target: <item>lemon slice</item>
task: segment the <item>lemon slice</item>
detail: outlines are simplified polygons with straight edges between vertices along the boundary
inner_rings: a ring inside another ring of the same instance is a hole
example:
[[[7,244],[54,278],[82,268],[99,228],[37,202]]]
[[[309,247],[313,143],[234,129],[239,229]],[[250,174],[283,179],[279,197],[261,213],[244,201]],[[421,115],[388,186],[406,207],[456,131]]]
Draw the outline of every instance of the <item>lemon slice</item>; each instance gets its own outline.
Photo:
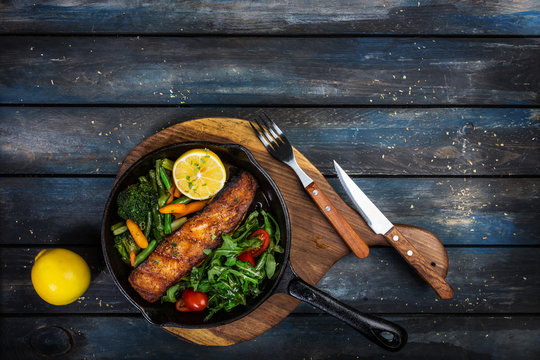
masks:
[[[218,156],[213,152],[208,149],[193,149],[184,153],[175,161],[172,173],[175,184],[180,192],[192,199],[197,200],[202,200],[210,198],[222,189],[226,180],[226,171],[225,167]]]

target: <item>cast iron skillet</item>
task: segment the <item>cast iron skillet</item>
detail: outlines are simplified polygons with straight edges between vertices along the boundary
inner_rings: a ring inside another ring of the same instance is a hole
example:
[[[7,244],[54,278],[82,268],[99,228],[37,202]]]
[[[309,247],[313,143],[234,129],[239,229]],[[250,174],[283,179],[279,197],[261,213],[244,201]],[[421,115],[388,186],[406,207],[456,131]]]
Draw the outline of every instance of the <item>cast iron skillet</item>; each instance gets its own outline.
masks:
[[[361,313],[331,297],[302,280],[294,271],[289,260],[291,241],[291,231],[288,211],[284,200],[277,186],[268,174],[256,161],[251,153],[244,147],[234,144],[225,145],[205,142],[184,142],[163,147],[146,155],[136,162],[120,177],[111,190],[104,213],[101,232],[102,248],[106,264],[115,282],[124,295],[138,308],[146,319],[152,323],[163,326],[174,326],[186,328],[209,328],[232,322],[245,316],[262,304],[268,297],[277,292],[282,292],[313,305],[347,323],[373,342],[390,351],[396,351],[402,348],[407,340],[407,333],[403,328],[386,320],[370,315]],[[186,151],[195,148],[207,148],[216,153],[229,168],[231,175],[238,169],[245,169],[255,176],[260,186],[252,206],[259,206],[273,214],[279,224],[281,235],[281,244],[285,251],[281,254],[276,254],[277,269],[273,279],[268,282],[264,291],[259,297],[248,302],[246,306],[239,306],[229,312],[223,311],[218,312],[209,321],[203,322],[206,312],[179,312],[175,310],[174,304],[157,302],[152,304],[145,301],[137,294],[128,281],[128,276],[131,270],[121,259],[114,246],[114,242],[110,226],[120,220],[117,214],[116,200],[118,193],[129,185],[137,182],[139,176],[146,175],[153,165],[153,160],[165,157],[175,159]]]

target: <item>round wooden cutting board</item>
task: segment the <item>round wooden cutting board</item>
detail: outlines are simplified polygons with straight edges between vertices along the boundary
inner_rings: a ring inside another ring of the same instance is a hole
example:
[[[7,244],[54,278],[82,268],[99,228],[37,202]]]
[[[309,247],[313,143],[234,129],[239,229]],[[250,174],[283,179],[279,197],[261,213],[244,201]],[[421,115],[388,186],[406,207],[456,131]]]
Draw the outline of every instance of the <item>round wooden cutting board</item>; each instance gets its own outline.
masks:
[[[299,276],[314,286],[338,260],[349,253],[349,249],[304,190],[292,169],[272,157],[265,149],[256,136],[248,121],[234,118],[203,118],[176,124],[157,133],[146,139],[131,150],[124,160],[117,175],[119,176],[141,157],[151,151],[172,143],[191,141],[203,141],[240,144],[249,149],[260,164],[271,176],[277,184],[285,199],[291,217],[292,240],[290,258],[293,267]],[[208,329],[189,329],[173,327],[162,327],[167,331],[185,340],[203,345],[226,346],[252,339],[276,325],[291,313],[300,302],[286,294],[274,294],[265,303],[247,316],[230,324]],[[337,194],[317,169],[299,152],[295,148],[295,155],[299,165],[320,187],[365,241],[370,245],[387,245],[386,240],[381,236],[374,234],[359,214],[347,205]],[[435,269],[441,276],[445,277],[448,269],[448,262],[446,250],[439,240],[431,233],[420,228],[406,225],[395,225],[409,239],[420,253],[430,262],[436,264]]]

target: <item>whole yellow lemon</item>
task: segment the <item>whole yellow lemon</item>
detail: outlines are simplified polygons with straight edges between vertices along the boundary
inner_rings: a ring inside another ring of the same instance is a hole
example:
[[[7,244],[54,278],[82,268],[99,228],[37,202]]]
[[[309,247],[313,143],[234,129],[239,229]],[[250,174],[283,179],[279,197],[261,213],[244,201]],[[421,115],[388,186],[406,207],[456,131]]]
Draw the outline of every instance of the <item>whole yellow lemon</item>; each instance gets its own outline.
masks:
[[[88,288],[90,283],[90,270],[85,260],[79,255],[72,251],[65,249],[57,248],[55,249],[45,249],[38,253],[31,271],[31,277],[34,288],[39,296],[48,303],[55,305],[65,305],[73,302],[79,298]]]

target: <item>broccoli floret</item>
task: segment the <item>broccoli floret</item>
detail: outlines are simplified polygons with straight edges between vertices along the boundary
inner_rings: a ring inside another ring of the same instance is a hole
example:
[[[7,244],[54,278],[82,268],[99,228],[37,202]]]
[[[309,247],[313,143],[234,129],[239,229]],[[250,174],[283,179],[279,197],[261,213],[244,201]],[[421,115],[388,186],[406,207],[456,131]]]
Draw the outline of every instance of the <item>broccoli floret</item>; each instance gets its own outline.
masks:
[[[140,224],[144,223],[148,215],[157,204],[157,193],[153,190],[152,186],[146,183],[138,183],[129,186],[118,195],[117,199],[118,211],[118,215],[124,219],[132,219],[135,223]]]
[[[130,253],[133,252],[137,254],[140,250],[140,248],[135,242],[131,235],[127,232],[123,233],[123,234],[115,236],[114,241],[114,245],[120,254],[122,259],[126,264],[130,264]]]

